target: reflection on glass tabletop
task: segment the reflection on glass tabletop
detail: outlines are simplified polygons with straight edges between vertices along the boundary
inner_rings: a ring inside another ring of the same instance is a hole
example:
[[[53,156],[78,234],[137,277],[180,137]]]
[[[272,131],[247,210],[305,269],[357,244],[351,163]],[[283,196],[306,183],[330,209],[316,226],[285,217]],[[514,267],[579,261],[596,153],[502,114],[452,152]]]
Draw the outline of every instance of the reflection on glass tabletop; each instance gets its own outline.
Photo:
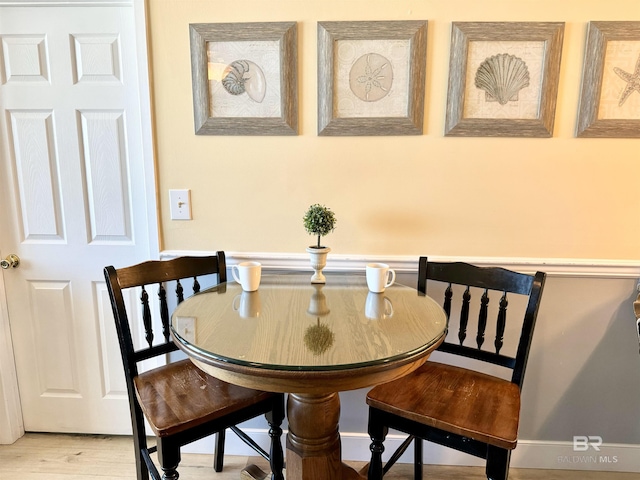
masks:
[[[412,287],[395,284],[378,294],[369,292],[364,274],[327,274],[327,284],[311,284],[307,272],[275,275],[263,275],[259,289],[254,292],[243,292],[239,284],[231,281],[206,290],[187,299],[176,308],[172,317],[172,329],[177,341],[189,349],[219,361],[252,367],[294,371],[317,371],[364,367],[407,358],[430,348],[442,337],[447,327],[446,317],[440,306],[431,298],[419,293]]]

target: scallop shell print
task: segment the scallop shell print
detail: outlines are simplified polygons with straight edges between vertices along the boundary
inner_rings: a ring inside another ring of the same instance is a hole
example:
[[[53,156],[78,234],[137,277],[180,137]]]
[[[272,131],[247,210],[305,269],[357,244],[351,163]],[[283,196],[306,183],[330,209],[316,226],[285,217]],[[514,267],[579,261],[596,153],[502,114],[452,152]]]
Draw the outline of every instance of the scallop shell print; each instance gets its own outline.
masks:
[[[528,68],[524,60],[513,55],[507,54],[499,54],[487,58],[481,63],[476,72],[475,79],[475,86],[485,91],[485,97],[488,102],[496,101],[503,105],[510,101],[517,101],[520,90],[528,86],[530,78]]]
[[[248,60],[236,60],[227,66],[223,73],[222,84],[227,92],[233,95],[239,95],[246,93],[250,98],[256,102],[261,103],[265,97],[266,91],[266,82],[264,74],[261,68],[253,62]]]

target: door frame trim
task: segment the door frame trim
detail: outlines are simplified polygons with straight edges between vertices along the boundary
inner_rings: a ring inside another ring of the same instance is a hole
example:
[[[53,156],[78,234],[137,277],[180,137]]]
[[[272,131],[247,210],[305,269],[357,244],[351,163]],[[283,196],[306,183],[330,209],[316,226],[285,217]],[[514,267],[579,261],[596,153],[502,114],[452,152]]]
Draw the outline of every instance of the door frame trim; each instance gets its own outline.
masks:
[[[152,126],[151,105],[147,35],[148,24],[147,19],[147,0],[107,1],[48,2],[32,1],[0,0],[0,9],[7,7],[30,7],[63,6],[74,7],[90,5],[121,6],[133,6],[137,50],[138,78],[138,89],[140,98],[142,147],[145,181],[145,194],[147,206],[147,225],[140,225],[135,228],[147,228],[148,236],[148,250],[150,258],[159,258],[159,238],[154,145]],[[0,274],[0,444],[12,444],[25,433],[14,356],[4,278]],[[9,254],[1,251],[0,254]]]
[[[24,430],[16,370],[13,353],[13,346],[9,321],[4,280],[4,276],[0,274],[0,408],[0,440],[0,444],[9,444],[14,442],[24,434]]]

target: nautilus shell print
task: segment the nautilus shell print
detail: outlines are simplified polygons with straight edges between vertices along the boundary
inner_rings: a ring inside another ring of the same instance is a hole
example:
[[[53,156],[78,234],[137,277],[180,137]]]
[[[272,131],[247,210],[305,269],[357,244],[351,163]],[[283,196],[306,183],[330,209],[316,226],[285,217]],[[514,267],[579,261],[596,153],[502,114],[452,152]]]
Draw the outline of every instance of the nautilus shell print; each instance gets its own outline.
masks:
[[[530,78],[528,68],[524,60],[513,55],[507,54],[498,54],[485,59],[477,69],[475,77],[475,86],[485,91],[485,100],[491,102],[497,101],[501,105],[505,105],[510,101],[517,101],[519,92],[524,88],[529,86]]]
[[[245,93],[254,101],[260,103],[263,101],[266,93],[266,83],[265,76],[261,68],[253,62],[248,60],[235,60],[225,68],[222,78],[222,84],[227,92],[233,95],[241,95]]]
[[[349,82],[350,88],[354,95],[365,102],[375,102],[383,98],[389,93],[393,80],[393,70],[391,62],[385,57],[376,53],[368,53],[358,58],[353,64],[349,74]]]

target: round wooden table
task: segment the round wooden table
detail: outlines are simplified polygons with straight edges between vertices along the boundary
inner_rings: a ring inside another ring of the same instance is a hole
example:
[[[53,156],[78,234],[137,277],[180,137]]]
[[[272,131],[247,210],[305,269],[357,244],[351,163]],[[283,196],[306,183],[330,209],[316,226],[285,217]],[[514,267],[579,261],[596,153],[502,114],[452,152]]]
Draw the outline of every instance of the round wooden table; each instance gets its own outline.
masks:
[[[198,367],[210,374],[228,382],[255,389],[288,393],[287,414],[289,429],[287,437],[286,467],[288,479],[321,480],[361,478],[360,474],[342,462],[338,425],[340,404],[338,392],[372,386],[399,378],[419,368],[444,338],[447,327],[446,314],[435,301],[413,288],[396,284],[380,294],[369,293],[364,275],[328,274],[326,285],[311,285],[308,272],[263,276],[257,292],[243,292],[237,283],[224,283],[189,298],[177,307],[172,316],[172,332],[178,345]]]

